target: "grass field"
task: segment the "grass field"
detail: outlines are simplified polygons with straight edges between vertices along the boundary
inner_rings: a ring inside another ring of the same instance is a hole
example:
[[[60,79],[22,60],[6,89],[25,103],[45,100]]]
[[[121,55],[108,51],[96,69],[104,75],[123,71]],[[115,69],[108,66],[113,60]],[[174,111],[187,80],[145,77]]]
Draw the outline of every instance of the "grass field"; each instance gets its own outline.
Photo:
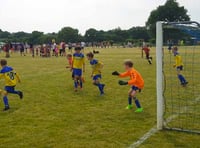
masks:
[[[153,65],[148,65],[147,61],[141,58],[141,53],[138,47],[134,49],[102,49],[96,57],[103,62],[105,66],[103,72],[103,81],[106,85],[106,95],[100,98],[97,88],[91,84],[90,74],[91,70],[87,60],[84,89],[82,92],[75,93],[73,90],[73,82],[71,78],[71,73],[65,69],[66,63],[66,59],[61,57],[43,58],[37,57],[33,59],[29,56],[21,57],[17,54],[12,55],[11,59],[8,59],[9,65],[13,66],[20,74],[22,79],[22,83],[17,85],[17,89],[23,90],[25,96],[23,101],[19,100],[17,96],[9,95],[11,110],[7,112],[0,112],[0,147],[3,148],[89,148],[123,148],[127,147],[136,141],[152,128],[156,123],[156,107],[155,60]],[[127,96],[128,86],[120,86],[117,84],[118,78],[112,76],[111,72],[117,70],[121,72],[124,71],[122,64],[125,59],[133,59],[136,69],[141,72],[145,80],[145,88],[138,96],[144,109],[144,113],[134,113],[134,110],[129,111],[125,110],[127,103]],[[199,135],[167,131],[162,131],[154,135],[140,146],[143,148],[159,147],[164,148],[171,148],[175,147],[196,148],[200,147]],[[155,56],[155,51],[151,51],[154,58]],[[0,107],[3,109],[3,102]],[[88,48],[85,52],[90,51]],[[3,89],[3,81],[1,85]]]

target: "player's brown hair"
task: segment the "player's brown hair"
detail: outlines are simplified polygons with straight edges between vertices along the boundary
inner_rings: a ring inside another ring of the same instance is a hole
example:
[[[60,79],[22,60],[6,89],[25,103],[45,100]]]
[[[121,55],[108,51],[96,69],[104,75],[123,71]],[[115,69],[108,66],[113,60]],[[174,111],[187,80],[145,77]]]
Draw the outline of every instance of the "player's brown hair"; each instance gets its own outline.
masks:
[[[174,47],[173,48],[174,51],[178,51],[178,47],[176,46]]]
[[[74,50],[76,51],[77,50],[81,50],[81,47],[77,46],[77,48],[76,46]]]
[[[131,60],[125,60],[124,65],[131,67],[133,67],[134,64],[133,63]]]
[[[91,52],[89,52],[88,54],[87,52],[87,57],[89,57],[93,58],[94,56],[95,55]]]
[[[0,62],[1,66],[6,66],[7,64],[7,60],[3,59],[1,59]]]

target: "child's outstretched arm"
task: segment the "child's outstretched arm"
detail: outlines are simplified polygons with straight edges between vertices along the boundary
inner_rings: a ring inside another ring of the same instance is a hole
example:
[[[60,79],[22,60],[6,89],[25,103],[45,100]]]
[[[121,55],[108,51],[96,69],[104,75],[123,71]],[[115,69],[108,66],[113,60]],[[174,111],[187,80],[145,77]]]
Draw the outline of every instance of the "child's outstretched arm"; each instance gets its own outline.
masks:
[[[118,81],[119,85],[128,85],[128,82],[120,80]]]
[[[135,78],[137,77],[132,75],[130,78],[132,78],[128,81],[125,81],[119,80],[118,84],[119,82],[119,85],[134,85],[136,81],[137,78]],[[130,75],[128,74],[127,76],[127,73],[124,73],[119,75],[121,77],[125,77]]]
[[[118,76],[121,74],[119,72],[115,71],[111,73],[113,74],[111,75]]]
[[[114,71],[113,73],[112,71],[112,75],[118,76],[122,78],[124,77],[128,77],[130,75],[128,74],[130,73],[126,72],[120,74],[118,71]]]
[[[129,72],[126,72],[122,73],[118,76],[122,78],[125,77],[129,77],[130,75],[130,73]]]

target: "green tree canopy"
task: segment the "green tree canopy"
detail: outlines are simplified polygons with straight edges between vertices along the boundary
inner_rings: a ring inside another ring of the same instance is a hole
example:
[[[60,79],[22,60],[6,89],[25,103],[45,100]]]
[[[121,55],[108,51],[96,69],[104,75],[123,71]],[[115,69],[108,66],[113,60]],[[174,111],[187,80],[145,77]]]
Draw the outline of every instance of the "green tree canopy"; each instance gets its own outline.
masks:
[[[61,29],[58,33],[58,40],[61,41],[65,41],[66,43],[69,42],[77,42],[78,36],[79,38],[79,33],[78,29],[76,29],[69,27],[65,27]]]
[[[146,26],[149,28],[150,34],[153,37],[155,37],[156,27],[156,22],[159,21],[173,22],[184,21],[189,21],[190,19],[189,15],[187,14],[187,10],[184,6],[180,6],[178,2],[175,0],[167,0],[165,4],[161,6],[160,6],[155,10],[152,11],[146,23]]]
[[[89,42],[96,42],[97,41],[97,37],[98,31],[95,29],[91,28],[87,30],[84,36],[86,41]]]
[[[35,31],[33,31],[28,41],[29,45],[30,43],[33,44],[40,44],[41,43],[40,40],[43,35],[44,35],[43,32]]]

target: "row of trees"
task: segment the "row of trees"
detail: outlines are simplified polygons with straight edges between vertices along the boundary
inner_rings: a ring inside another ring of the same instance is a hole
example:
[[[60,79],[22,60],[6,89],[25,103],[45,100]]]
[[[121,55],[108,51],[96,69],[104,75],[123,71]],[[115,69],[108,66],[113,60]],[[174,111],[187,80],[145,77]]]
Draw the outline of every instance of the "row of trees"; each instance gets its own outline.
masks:
[[[142,27],[133,27],[127,30],[123,30],[119,28],[114,29],[109,31],[97,30],[93,28],[87,30],[84,35],[79,34],[79,30],[71,27],[65,27],[61,29],[58,33],[51,33],[45,34],[42,32],[37,31],[33,31],[32,33],[21,32],[13,33],[8,33],[10,32],[0,30],[0,41],[24,42],[35,44],[49,43],[54,39],[58,42],[64,41],[67,42],[78,42],[82,41],[89,42],[96,42],[109,41],[117,43],[127,42],[130,41],[134,42],[136,40],[140,40],[142,39],[146,41],[150,41],[154,42],[155,36],[156,22],[159,21],[189,21],[190,19],[189,14],[188,16],[187,11],[184,7],[180,6],[176,0],[167,0],[165,4],[166,5],[160,6],[155,10],[152,11],[146,23],[146,26]],[[187,36],[185,35],[178,30],[173,28],[166,28],[169,30],[165,30],[165,39],[182,39]]]
[[[64,27],[57,33],[51,33],[45,34],[42,32],[37,31],[33,31],[32,33],[19,32],[15,33],[8,33],[10,32],[0,30],[0,37],[1,41],[23,42],[29,42],[33,44],[37,44],[48,43],[52,41],[52,39],[55,39],[57,43],[62,41],[69,42],[73,42],[71,43],[84,41],[87,42],[95,42],[110,41],[118,43],[132,41],[142,39],[146,40],[146,41],[150,39],[150,37],[146,28],[147,27],[134,27],[128,30],[123,30],[119,28],[107,31],[100,30],[100,31],[97,30],[92,28],[87,30],[85,34],[86,35],[81,35],[78,30],[71,27]]]

